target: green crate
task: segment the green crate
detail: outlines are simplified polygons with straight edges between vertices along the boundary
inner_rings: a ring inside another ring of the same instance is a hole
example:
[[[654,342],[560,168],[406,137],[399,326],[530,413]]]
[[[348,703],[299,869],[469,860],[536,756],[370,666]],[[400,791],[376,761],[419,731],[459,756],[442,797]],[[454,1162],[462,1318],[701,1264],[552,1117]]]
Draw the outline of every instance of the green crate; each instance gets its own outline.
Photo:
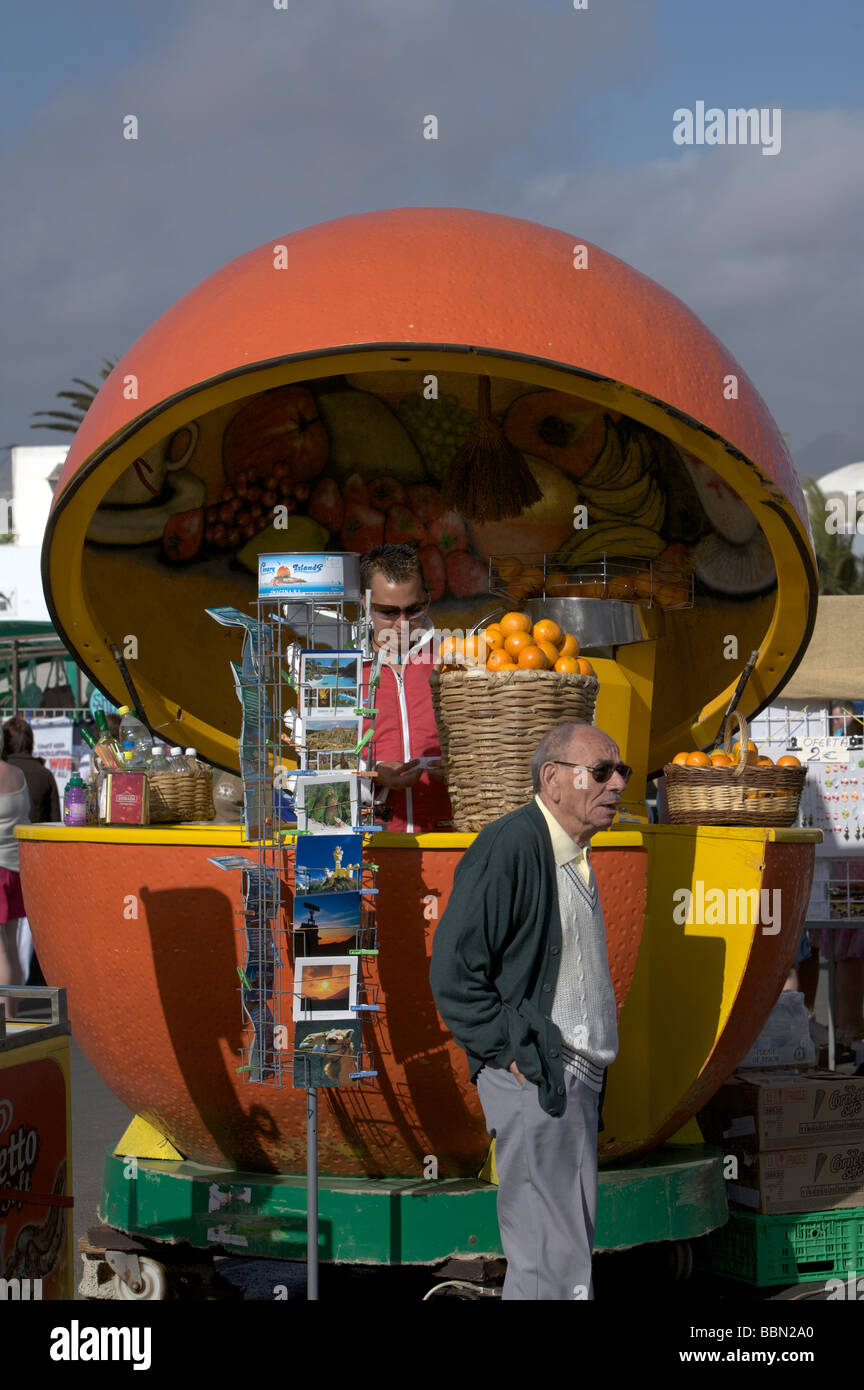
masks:
[[[759,1287],[825,1280],[832,1277],[846,1277],[851,1270],[864,1272],[864,1206],[810,1213],[766,1215],[732,1210],[728,1223],[694,1244],[694,1260],[700,1269],[728,1276]]]

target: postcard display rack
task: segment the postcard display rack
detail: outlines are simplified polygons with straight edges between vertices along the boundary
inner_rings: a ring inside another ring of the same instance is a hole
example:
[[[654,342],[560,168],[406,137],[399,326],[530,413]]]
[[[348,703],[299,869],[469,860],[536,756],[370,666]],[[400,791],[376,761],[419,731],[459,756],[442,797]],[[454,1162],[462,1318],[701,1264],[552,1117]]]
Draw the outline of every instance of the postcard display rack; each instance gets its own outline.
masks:
[[[364,964],[379,954],[374,906],[376,865],[362,860],[364,837],[384,828],[375,823],[373,797],[361,791],[363,766],[372,762],[372,724],[364,736],[363,723],[374,718],[374,674],[363,706],[363,625],[356,554],[274,554],[259,557],[257,616],[253,619],[234,609],[207,609],[216,622],[244,628],[242,660],[231,665],[242,714],[239,758],[244,790],[243,840],[257,844],[256,861],[237,854],[212,859],[221,869],[241,871],[243,899],[239,980],[244,1029],[240,1071],[248,1083],[300,1087],[306,1091],[307,1163],[307,1293],[314,1300],[318,1289],[317,1174],[318,1087],[361,1086],[376,1075],[371,1048],[365,1044],[363,1018],[381,1012],[377,986],[364,978]],[[292,926],[282,931],[282,912],[290,901]],[[282,984],[290,962],[291,984]]]

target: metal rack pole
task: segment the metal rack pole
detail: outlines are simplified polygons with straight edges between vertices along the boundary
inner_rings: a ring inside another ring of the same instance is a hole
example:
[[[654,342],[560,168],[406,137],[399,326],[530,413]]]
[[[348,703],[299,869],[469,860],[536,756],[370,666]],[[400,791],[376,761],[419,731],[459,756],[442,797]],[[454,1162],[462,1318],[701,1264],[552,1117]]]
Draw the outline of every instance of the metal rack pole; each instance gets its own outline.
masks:
[[[318,1188],[318,1100],[316,1087],[310,1085],[306,1090],[307,1195],[307,1301],[318,1301],[319,1295]]]

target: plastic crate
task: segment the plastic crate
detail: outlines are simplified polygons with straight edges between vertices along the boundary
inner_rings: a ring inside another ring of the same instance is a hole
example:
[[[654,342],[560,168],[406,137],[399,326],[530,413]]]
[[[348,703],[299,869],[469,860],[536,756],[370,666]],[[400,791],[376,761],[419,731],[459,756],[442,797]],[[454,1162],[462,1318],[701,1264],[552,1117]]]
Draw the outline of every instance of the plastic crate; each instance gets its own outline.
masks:
[[[833,1277],[846,1277],[850,1270],[864,1270],[864,1206],[823,1212],[767,1215],[732,1210],[728,1223],[714,1231],[694,1245],[694,1256],[697,1267],[760,1287],[823,1280]]]

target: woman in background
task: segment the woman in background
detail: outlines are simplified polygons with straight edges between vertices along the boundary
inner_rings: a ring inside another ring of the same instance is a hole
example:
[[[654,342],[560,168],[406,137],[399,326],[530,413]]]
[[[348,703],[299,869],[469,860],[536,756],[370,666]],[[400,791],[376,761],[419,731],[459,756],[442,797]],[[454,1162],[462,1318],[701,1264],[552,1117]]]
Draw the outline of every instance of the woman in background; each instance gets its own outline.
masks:
[[[0,761],[0,987],[22,985],[23,975],[17,940],[19,919],[26,915],[20,885],[18,842],[14,836],[15,826],[29,822],[30,793],[23,772],[5,761]],[[4,998],[7,1019],[17,1015],[17,1000]]]

